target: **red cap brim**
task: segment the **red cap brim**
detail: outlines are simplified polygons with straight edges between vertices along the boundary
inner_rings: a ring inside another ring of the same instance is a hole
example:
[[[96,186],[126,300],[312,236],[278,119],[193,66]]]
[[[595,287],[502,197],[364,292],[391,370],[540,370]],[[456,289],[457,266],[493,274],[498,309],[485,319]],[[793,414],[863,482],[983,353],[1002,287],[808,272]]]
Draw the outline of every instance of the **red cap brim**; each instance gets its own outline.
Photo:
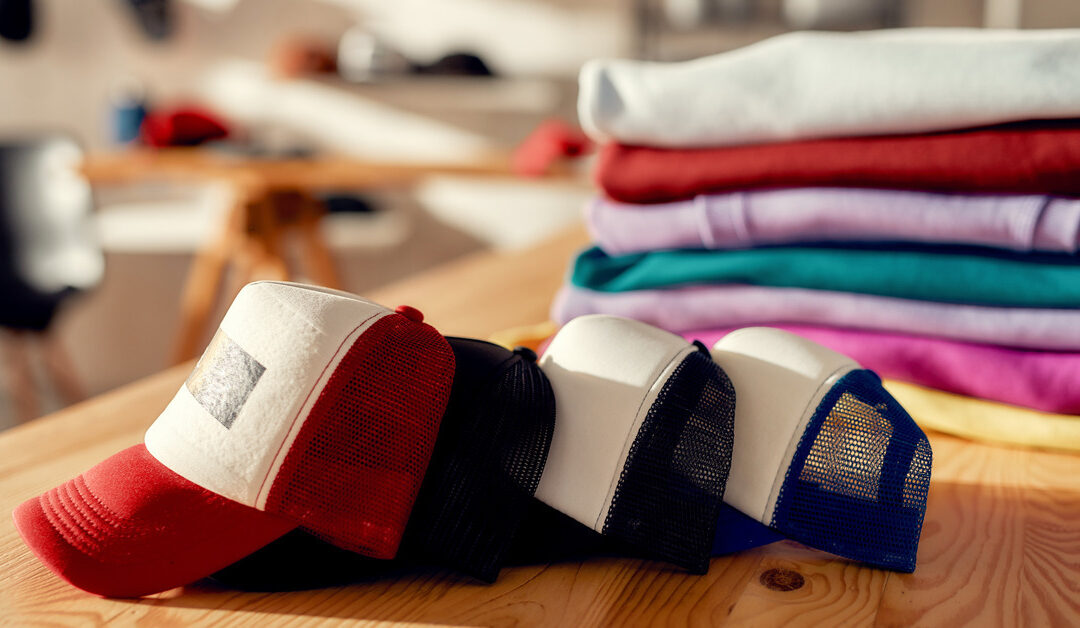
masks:
[[[207,576],[248,555],[296,527],[295,523],[228,499],[188,481],[161,464],[140,444],[119,452],[78,477],[20,505],[14,512],[15,526],[35,555],[57,574],[80,589],[106,597],[138,597],[185,585]]]

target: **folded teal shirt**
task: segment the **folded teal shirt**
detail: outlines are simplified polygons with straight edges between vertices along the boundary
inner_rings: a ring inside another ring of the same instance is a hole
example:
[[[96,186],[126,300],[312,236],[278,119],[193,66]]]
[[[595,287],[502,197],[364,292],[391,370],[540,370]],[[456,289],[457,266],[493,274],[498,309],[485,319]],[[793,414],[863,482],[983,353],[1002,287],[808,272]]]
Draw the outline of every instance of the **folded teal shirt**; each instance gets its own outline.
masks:
[[[595,247],[579,253],[572,270],[572,284],[598,291],[613,292],[709,283],[729,283],[827,290],[942,302],[1023,307],[1080,307],[1080,264],[1071,256],[978,254],[973,249],[956,247],[834,248],[801,246],[760,248],[744,250],[671,250],[612,256]]]

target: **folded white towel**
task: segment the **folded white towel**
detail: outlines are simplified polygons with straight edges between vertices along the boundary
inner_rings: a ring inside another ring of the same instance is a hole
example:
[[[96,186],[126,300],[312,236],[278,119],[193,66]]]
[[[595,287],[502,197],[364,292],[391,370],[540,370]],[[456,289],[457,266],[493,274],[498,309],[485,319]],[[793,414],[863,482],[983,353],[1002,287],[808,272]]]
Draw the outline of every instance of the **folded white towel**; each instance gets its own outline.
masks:
[[[971,29],[900,29],[857,33],[796,32],[783,35],[737,50],[687,62],[666,64],[619,60],[595,60],[584,65],[580,78],[579,115],[582,126],[594,139],[661,147],[717,146],[827,137],[927,132],[1027,119],[1080,117],[1080,29],[1015,31]]]

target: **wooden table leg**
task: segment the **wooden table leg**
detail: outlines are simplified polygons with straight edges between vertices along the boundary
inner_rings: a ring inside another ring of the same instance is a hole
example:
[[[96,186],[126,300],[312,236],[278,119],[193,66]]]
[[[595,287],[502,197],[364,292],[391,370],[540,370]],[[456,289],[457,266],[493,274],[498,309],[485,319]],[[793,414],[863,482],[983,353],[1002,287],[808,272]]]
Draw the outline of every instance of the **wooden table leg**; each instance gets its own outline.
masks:
[[[283,245],[283,227],[279,219],[279,210],[280,198],[275,194],[270,194],[252,205],[249,209],[244,241],[237,251],[237,271],[234,276],[233,288],[230,292],[230,296],[235,296],[243,286],[252,281],[265,280],[288,280],[290,275]]]
[[[319,199],[309,196],[305,196],[296,223],[297,230],[302,246],[302,257],[307,273],[312,281],[327,288],[342,289],[343,285],[332,256],[322,236],[320,229],[320,223],[326,212],[324,204]]]
[[[271,192],[254,183],[238,187],[237,198],[218,238],[197,253],[187,277],[181,303],[181,318],[172,356],[172,364],[196,358],[219,292],[226,265],[232,262],[234,273],[226,296],[231,299],[247,283],[257,280],[289,280],[290,275],[284,249],[284,237],[288,228],[296,229],[305,248],[303,257],[313,281],[330,288],[339,288],[341,283],[331,256],[318,230],[320,220],[325,211],[321,203],[301,192]]]
[[[171,364],[177,364],[197,357],[201,340],[215,304],[225,269],[241,240],[246,223],[247,206],[252,200],[246,195],[241,195],[232,206],[220,232],[214,240],[196,253],[186,278],[180,305],[180,319],[171,357]]]
[[[85,388],[77,373],[75,366],[70,355],[59,336],[54,331],[41,334],[40,339],[43,361],[55,387],[66,405],[74,404],[87,398]]]
[[[11,395],[18,423],[25,422],[40,416],[41,409],[33,376],[33,371],[29,354],[29,333],[21,331],[13,331],[3,335],[4,363],[8,385],[8,391]]]

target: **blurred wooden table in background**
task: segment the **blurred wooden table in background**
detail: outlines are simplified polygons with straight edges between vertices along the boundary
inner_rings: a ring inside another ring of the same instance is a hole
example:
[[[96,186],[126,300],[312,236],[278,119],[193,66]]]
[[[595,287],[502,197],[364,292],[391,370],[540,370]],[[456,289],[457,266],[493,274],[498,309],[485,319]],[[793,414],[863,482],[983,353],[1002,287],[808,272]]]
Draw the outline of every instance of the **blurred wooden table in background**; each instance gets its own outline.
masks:
[[[34,558],[18,536],[9,516],[0,527],[0,619],[13,624],[81,625],[107,623],[158,625],[319,626],[343,623],[412,622],[476,626],[701,625],[782,626],[1074,626],[1080,624],[1080,456],[986,445],[930,432],[935,461],[916,573],[898,574],[862,566],[788,541],[714,559],[707,576],[693,576],[656,562],[611,558],[504,569],[498,582],[488,587],[441,570],[420,570],[395,578],[341,587],[290,593],[242,593],[204,582],[139,600],[101,600],[67,585]],[[505,328],[543,321],[572,253],[587,242],[583,231],[575,230],[536,248],[518,253],[480,253],[366,295],[390,307],[406,303],[420,308],[429,322],[447,334],[484,337]],[[136,443],[188,375],[188,363],[0,435],[0,506],[5,511],[67,480],[120,449]]]
[[[183,183],[217,181],[228,184],[234,200],[216,238],[196,253],[183,288],[179,328],[176,333],[172,357],[174,365],[197,356],[227,268],[233,267],[235,279],[224,294],[230,300],[244,283],[259,279],[291,279],[297,275],[287,265],[284,244],[291,235],[300,243],[304,274],[310,282],[333,288],[343,287],[332,257],[319,231],[319,222],[326,210],[316,193],[324,190],[361,192],[366,190],[409,185],[432,174],[475,176],[512,176],[510,155],[492,155],[489,159],[468,163],[389,163],[365,161],[342,157],[289,158],[258,157],[201,148],[134,150],[88,156],[80,169],[89,182],[96,186],[162,182]],[[557,169],[551,177],[567,176],[566,170]]]

